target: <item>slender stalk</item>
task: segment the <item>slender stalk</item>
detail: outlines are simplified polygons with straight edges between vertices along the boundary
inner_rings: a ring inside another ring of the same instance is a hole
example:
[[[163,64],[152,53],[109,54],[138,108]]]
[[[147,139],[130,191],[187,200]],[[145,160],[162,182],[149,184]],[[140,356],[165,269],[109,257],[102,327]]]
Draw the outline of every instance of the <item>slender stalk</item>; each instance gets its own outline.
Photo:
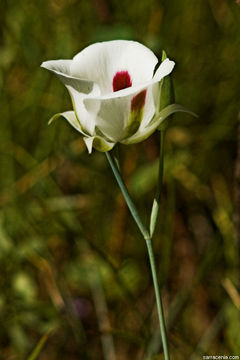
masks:
[[[119,144],[116,144],[112,150],[113,158],[116,163],[117,167],[119,172],[121,173],[120,159],[119,150]]]
[[[151,239],[146,240],[146,241],[148,252],[151,269],[154,287],[156,299],[158,313],[160,329],[162,340],[163,348],[165,359],[165,360],[169,360],[170,359],[168,349],[166,332],[166,328],[164,316],[162,303],[159,286],[157,278],[156,266],[155,261],[152,245],[152,243]]]
[[[149,239],[149,233],[147,229],[143,223],[142,222],[135,205],[134,204],[131,198],[119,172],[116,166],[116,164],[111,155],[109,152],[105,153],[110,165],[115,177],[118,184],[122,192],[129,209],[135,221],[145,240]]]
[[[165,130],[161,130],[160,141],[160,150],[159,163],[158,180],[157,189],[155,197],[153,201],[152,209],[150,219],[150,234],[151,238],[153,237],[157,222],[157,218],[158,218],[160,204],[162,192],[163,179],[164,165],[164,155],[165,135]]]
[[[151,269],[153,281],[155,293],[159,320],[160,330],[162,341],[165,360],[170,360],[168,349],[165,324],[162,303],[161,298],[160,291],[157,278],[156,266],[154,256],[152,245],[151,237],[147,229],[143,223],[139,215],[135,205],[132,200],[129,194],[125,184],[117,168],[117,164],[109,152],[105,153],[111,167],[117,182],[121,190],[130,211],[136,223],[146,242],[148,253]]]

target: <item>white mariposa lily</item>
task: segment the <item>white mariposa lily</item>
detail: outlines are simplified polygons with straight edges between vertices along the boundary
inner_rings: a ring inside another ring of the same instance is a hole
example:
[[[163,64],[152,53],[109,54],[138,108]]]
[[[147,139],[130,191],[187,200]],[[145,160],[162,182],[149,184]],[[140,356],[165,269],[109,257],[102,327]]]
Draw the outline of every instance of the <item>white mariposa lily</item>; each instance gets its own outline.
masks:
[[[68,111],[54,115],[50,122],[62,116],[77,130],[82,134],[89,152],[94,148],[103,152],[111,150],[116,143],[130,144],[139,142],[149,137],[166,117],[177,111],[184,111],[180,105],[172,104],[159,112],[159,82],[173,70],[175,63],[167,58],[160,65],[154,74],[155,65],[159,62],[153,52],[143,45],[134,41],[117,40],[98,43],[89,46],[76,55],[72,60],[55,60],[43,62],[41,66],[55,73],[67,88],[72,100],[74,111]]]

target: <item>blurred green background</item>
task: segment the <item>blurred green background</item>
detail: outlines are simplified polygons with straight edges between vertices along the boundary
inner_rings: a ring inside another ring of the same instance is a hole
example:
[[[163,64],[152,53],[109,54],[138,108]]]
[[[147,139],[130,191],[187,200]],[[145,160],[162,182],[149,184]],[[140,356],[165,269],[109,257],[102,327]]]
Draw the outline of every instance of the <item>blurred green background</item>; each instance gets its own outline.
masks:
[[[163,359],[159,337],[154,295],[145,245],[128,211],[103,153],[88,155],[80,135],[62,119],[48,127],[47,122],[52,115],[73,108],[66,89],[54,76],[40,68],[41,62],[49,59],[70,58],[90,43],[113,39],[134,39],[150,47],[160,58],[163,48],[176,63],[173,77],[177,102],[189,108],[199,115],[198,119],[182,114],[176,114],[167,133],[164,189],[159,223],[154,240],[154,245],[168,326],[170,350],[173,359],[201,359],[203,355],[240,355],[239,243],[235,225],[239,220],[239,193],[240,173],[237,159],[240,76],[240,4],[233,0],[161,0],[43,0],[39,1],[17,0],[1,0],[0,5],[0,113],[0,359],[16,360],[27,359],[53,360],[98,359],[112,360],[137,359]],[[157,132],[145,142],[120,148],[124,177],[143,218],[147,223],[156,186],[159,137]]]

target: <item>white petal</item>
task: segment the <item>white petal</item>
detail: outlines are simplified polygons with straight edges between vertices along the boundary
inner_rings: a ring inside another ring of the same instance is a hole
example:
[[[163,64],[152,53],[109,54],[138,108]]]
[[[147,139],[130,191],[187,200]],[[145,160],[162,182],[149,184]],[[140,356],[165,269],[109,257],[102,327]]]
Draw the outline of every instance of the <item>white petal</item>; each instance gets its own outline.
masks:
[[[45,68],[53,72],[62,74],[70,75],[70,63],[73,61],[71,60],[62,59],[58,60],[52,60],[46,61],[41,64],[41,67]]]
[[[146,81],[135,86],[133,86],[123,89],[119,91],[101,95],[97,95],[97,96],[91,94],[87,97],[90,99],[97,99],[102,100],[109,99],[113,99],[122,97],[127,96],[132,94],[133,95],[142,90],[150,85],[156,84],[158,82],[163,78],[168,75],[170,74],[174,67],[175,63],[175,62],[168,59],[165,59],[160,65],[156,73],[153,78],[148,81]]]
[[[166,58],[160,65],[156,71],[154,75],[153,79],[159,81],[164,77],[171,73],[175,65],[175,62]]]
[[[135,92],[137,93],[126,96],[117,98],[109,99],[96,99],[88,98],[84,99],[84,103],[86,108],[90,114],[92,110],[95,111],[96,107],[100,107],[96,119],[96,127],[110,140],[116,142],[127,136],[127,126],[132,124],[131,117],[131,100],[140,92]],[[135,132],[140,125],[140,119],[136,119],[136,123],[138,120],[138,125],[137,123]]]
[[[90,114],[86,109],[86,108],[84,104],[84,99],[86,99],[86,95],[83,94],[74,89],[74,88],[67,86],[68,89],[72,100],[74,110],[75,110],[78,119],[83,129],[90,135],[94,135],[95,126],[95,122],[97,114],[98,108],[96,103],[96,106],[92,108],[92,112]]]
[[[129,73],[131,80],[133,86],[140,84],[149,80],[152,78],[154,69],[158,61],[157,57],[153,53],[153,52],[143,45],[137,42],[121,40],[116,40],[107,42],[97,43],[89,46],[76,55],[70,65],[70,71],[72,76],[76,76],[80,78],[92,80],[98,84],[101,90],[101,94],[105,94],[113,92],[113,79],[116,73],[123,71],[127,71]]]
[[[157,97],[156,89],[158,89],[158,82],[172,70],[175,63],[167,59],[159,67],[158,75],[152,80],[138,86],[128,88],[111,94],[100,96],[89,96],[83,100],[85,106],[88,112],[93,114],[96,118],[96,123],[96,125],[107,138],[115,142],[120,141],[127,137],[132,135],[131,131],[135,129],[136,132],[140,125],[140,129],[144,128],[151,120],[155,113]],[[145,104],[141,119],[135,118],[135,124],[130,124],[132,114],[131,107],[132,101],[136,96],[145,90],[147,90],[146,95]],[[131,125],[130,131],[128,131],[130,125]],[[164,65],[166,61],[167,66]],[[96,111],[97,111],[97,117],[96,117]]]
[[[85,131],[91,135],[93,135],[95,126],[94,120],[93,111],[90,117],[83,104],[83,100],[88,94],[95,95],[99,95],[100,91],[98,86],[92,81],[82,79],[74,77],[70,75],[70,65],[73,60],[53,60],[44,62],[41,66],[55,73],[67,88],[70,94],[73,104],[74,109],[77,115],[79,121],[82,127]]]
[[[69,86],[82,93],[86,94],[90,94],[92,91],[94,86],[94,82],[92,81],[86,80],[71,76],[70,71],[70,63],[71,65],[72,60],[52,60],[41,63],[41,67],[42,67],[52,72],[63,82],[65,86]]]
[[[94,136],[92,137],[84,137],[83,139],[90,154],[92,152],[92,148],[94,148],[99,151],[104,152],[106,152],[112,149],[115,144],[107,141],[103,138],[99,136]]]

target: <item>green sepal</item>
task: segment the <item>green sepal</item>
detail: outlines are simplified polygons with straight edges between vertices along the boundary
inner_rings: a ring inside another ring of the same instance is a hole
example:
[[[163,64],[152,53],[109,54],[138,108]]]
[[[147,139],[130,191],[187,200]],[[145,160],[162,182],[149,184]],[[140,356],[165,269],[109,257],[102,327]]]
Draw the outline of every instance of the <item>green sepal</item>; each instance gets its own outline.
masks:
[[[51,117],[49,121],[48,120],[48,125],[52,124],[52,122],[53,122],[61,117],[65,118],[68,122],[71,125],[78,131],[82,134],[85,135],[87,134],[83,131],[82,127],[79,122],[74,111],[65,111],[67,112],[58,113]]]
[[[184,112],[189,114],[195,117],[199,117],[195,113],[190,110],[179,104],[170,104],[162,110],[161,111],[160,113],[156,114],[149,124],[145,127],[147,128],[151,127],[153,124],[158,123],[160,119],[163,120],[159,123],[158,128],[161,128],[162,131],[163,127],[163,124],[169,116],[177,112]]]
[[[60,113],[58,113],[54,115],[49,119],[48,124],[49,125],[50,125],[56,120],[63,115]]]
[[[120,143],[127,144],[131,144],[140,142],[146,139],[159,127],[164,123],[165,119],[171,115],[176,112],[185,112],[196,117],[197,117],[197,115],[191,111],[185,108],[181,105],[176,104],[173,104],[169,105],[158,114],[154,116],[154,117],[151,121],[141,132],[142,133],[137,133],[130,137],[126,139],[121,140]]]
[[[98,151],[102,152],[106,152],[111,150],[114,147],[115,143],[110,142],[99,136],[93,136],[91,137],[84,137],[83,139],[87,147],[89,153],[91,153],[93,148]]]
[[[172,104],[170,105],[169,105],[159,113],[159,116],[163,116],[164,118],[164,119],[161,123],[158,128],[158,130],[163,131],[161,130],[166,130],[167,126],[168,128],[169,120],[169,116],[170,116],[177,112],[183,112],[193,116],[197,118],[199,116],[190,110],[179,104]]]

